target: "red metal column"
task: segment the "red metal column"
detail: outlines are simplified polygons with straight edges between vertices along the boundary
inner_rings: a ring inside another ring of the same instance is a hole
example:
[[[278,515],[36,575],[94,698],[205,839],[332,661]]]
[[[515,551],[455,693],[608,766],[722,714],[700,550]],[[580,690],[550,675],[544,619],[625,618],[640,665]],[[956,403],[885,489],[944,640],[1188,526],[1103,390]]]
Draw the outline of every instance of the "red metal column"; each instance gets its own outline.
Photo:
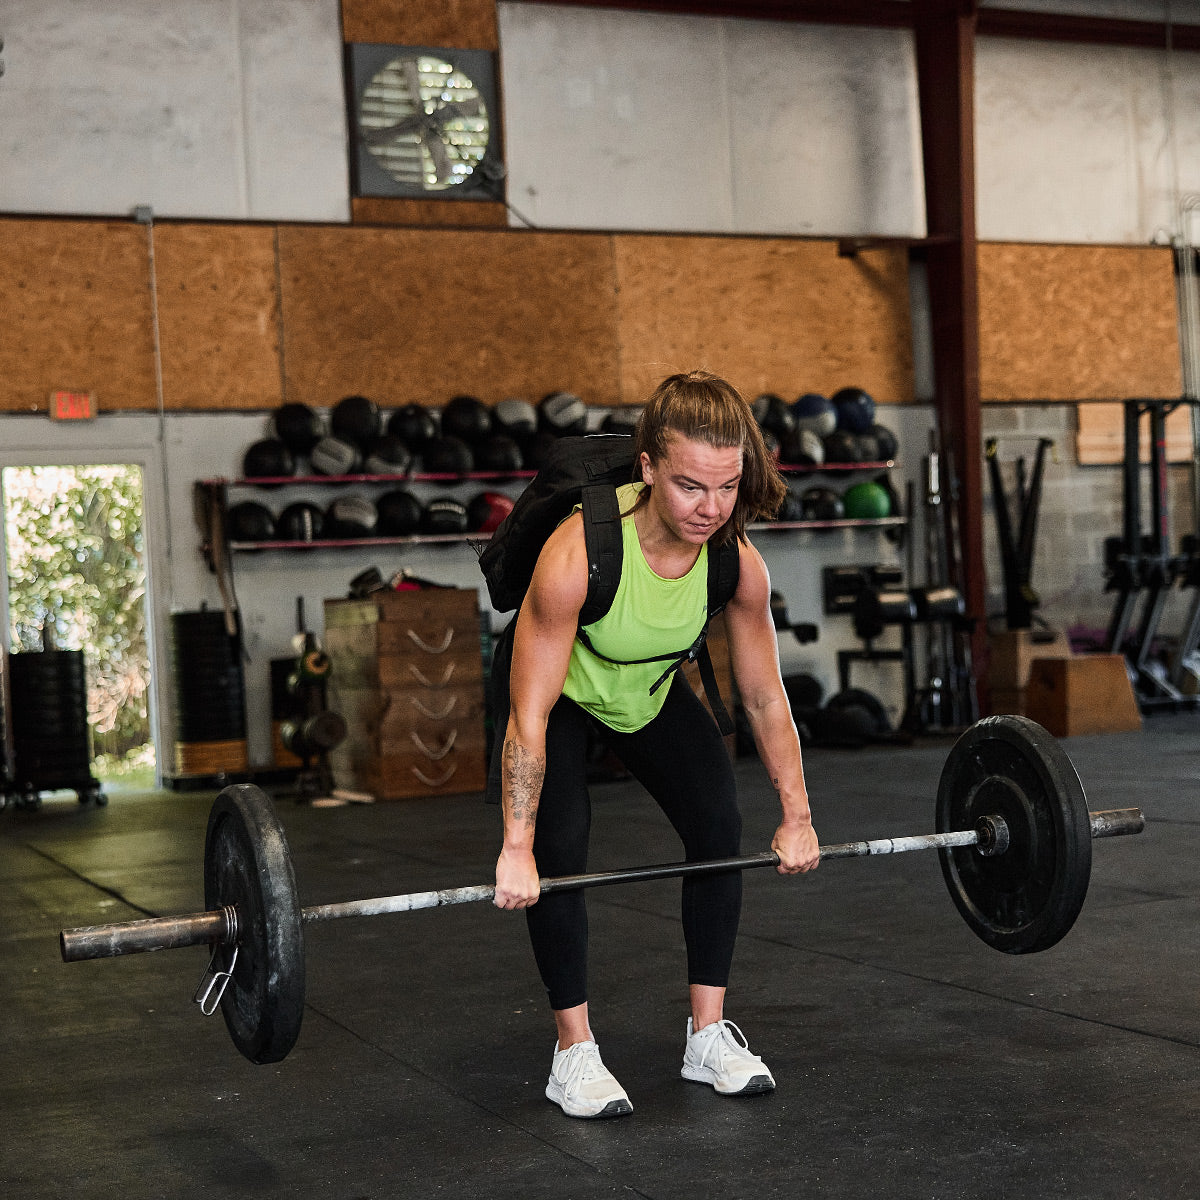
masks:
[[[982,534],[982,459],[979,360],[979,326],[975,211],[974,134],[974,44],[977,15],[977,0],[912,0],[922,130],[928,243],[926,249],[931,317],[935,401],[944,451],[951,452],[958,481],[957,522],[962,544],[963,586],[969,614],[978,620],[975,642],[976,662],[981,663],[986,650],[985,581]],[[942,509],[949,518],[948,503]]]

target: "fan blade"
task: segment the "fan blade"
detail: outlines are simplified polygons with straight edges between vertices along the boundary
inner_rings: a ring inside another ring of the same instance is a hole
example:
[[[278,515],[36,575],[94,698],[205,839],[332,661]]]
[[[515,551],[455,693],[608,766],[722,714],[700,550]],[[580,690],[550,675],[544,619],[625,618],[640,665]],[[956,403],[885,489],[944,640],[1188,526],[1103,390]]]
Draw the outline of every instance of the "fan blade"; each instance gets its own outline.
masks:
[[[447,181],[451,173],[450,168],[450,161],[446,146],[441,136],[436,130],[426,129],[422,134],[422,141],[428,151],[433,163],[435,175],[435,181],[440,184]]]
[[[361,130],[361,139],[369,145],[380,145],[392,140],[397,137],[414,135],[418,133],[427,120],[423,113],[416,112],[389,126]]]
[[[434,114],[443,125],[449,121],[462,118],[473,117],[486,117],[486,111],[480,97],[476,96],[462,99],[443,102],[436,107]]]

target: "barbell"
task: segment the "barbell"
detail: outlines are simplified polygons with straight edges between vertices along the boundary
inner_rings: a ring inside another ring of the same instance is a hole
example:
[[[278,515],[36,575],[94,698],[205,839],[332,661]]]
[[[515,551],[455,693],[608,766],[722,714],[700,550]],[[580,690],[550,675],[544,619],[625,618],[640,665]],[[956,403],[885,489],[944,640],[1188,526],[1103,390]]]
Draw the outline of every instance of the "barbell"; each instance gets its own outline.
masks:
[[[993,949],[1014,954],[1044,951],[1067,935],[1082,908],[1090,879],[1092,839],[1141,833],[1145,817],[1135,808],[1089,813],[1082,785],[1066,752],[1040,725],[1019,716],[986,717],[960,735],[943,766],[936,801],[936,833],[822,846],[821,861],[937,848],[949,893],[968,926]],[[252,784],[235,784],[218,793],[208,818],[204,859],[205,912],[62,930],[59,943],[64,962],[211,943],[212,959],[195,997],[207,1014],[220,1007],[234,1045],[255,1063],[279,1062],[289,1053],[299,1036],[305,1001],[303,925],[308,922],[403,912],[493,899],[493,885],[471,886],[301,907],[284,829],[267,794]],[[724,859],[651,865],[541,880],[542,893],[779,865],[773,851]]]

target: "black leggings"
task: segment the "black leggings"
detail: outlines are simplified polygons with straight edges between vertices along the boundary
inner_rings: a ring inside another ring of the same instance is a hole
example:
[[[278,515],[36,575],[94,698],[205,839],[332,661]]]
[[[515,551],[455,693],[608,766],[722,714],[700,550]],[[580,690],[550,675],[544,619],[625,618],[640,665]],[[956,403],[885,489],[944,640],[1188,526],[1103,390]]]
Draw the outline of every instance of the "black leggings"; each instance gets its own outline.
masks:
[[[588,725],[596,729],[636,779],[650,792],[680,835],[687,861],[736,856],[740,851],[741,824],[732,765],[715,722],[685,680],[676,675],[661,713],[638,732],[622,734],[594,721],[570,699],[562,696],[551,711],[547,728],[546,771],[536,823],[534,853],[542,877],[585,872],[591,811],[586,775]],[[689,983],[724,987],[727,983],[740,916],[742,881],[740,870],[682,879],[682,918],[687,954]],[[587,1001],[587,916],[584,891],[547,894],[525,911],[536,961],[554,1010],[572,1008]]]

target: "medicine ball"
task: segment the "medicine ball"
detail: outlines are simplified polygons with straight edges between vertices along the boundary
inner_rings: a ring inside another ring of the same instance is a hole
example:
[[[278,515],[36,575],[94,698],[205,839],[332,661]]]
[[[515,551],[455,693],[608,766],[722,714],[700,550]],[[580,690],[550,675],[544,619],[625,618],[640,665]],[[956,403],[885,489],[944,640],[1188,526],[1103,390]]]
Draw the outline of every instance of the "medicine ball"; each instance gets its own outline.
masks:
[[[580,396],[564,391],[551,392],[543,398],[538,407],[538,423],[540,429],[558,436],[579,435],[587,432],[587,408]]]
[[[524,460],[519,444],[513,438],[503,434],[494,434],[474,449],[474,453],[476,470],[484,472],[507,473],[523,470]]]
[[[781,396],[773,393],[758,395],[751,404],[751,408],[757,422],[764,431],[773,434],[782,444],[796,428],[796,421],[789,405]]]
[[[398,488],[387,491],[376,500],[377,520],[376,530],[381,536],[394,537],[404,537],[414,535],[420,527],[422,512],[422,506],[413,493],[406,488]]]
[[[415,453],[419,453],[427,443],[438,436],[438,424],[434,413],[427,407],[417,404],[407,404],[396,410],[388,417],[386,432],[397,437]]]
[[[809,429],[823,438],[837,429],[837,419],[836,410],[832,402],[822,394],[814,393],[804,393],[792,404],[792,412],[798,428]]]
[[[775,516],[775,520],[787,522],[796,522],[805,520],[803,505],[800,499],[796,494],[789,490],[785,495],[780,507]]]
[[[845,430],[838,430],[823,439],[825,463],[854,463],[859,461],[858,457],[860,448],[857,436]]]
[[[463,475],[470,473],[474,468],[474,456],[468,445],[457,437],[442,436],[434,439],[425,445],[421,453],[421,458],[424,472],[432,474]]]
[[[226,516],[226,528],[231,541],[246,542],[270,541],[275,539],[275,522],[273,514],[265,505],[255,501],[242,501],[229,507]]]
[[[857,445],[857,462],[876,462],[881,461],[880,448],[878,441],[873,432],[869,431],[865,433],[854,435]]]
[[[875,422],[875,401],[863,388],[847,387],[839,390],[831,397],[836,413],[838,429],[846,430],[852,433],[859,434],[867,432]]]
[[[610,410],[602,420],[600,428],[601,432],[616,435],[634,435],[643,410],[641,406],[629,406]]]
[[[312,469],[315,473],[330,476],[341,476],[354,473],[359,465],[359,452],[356,446],[349,442],[334,436],[327,436],[314,446],[309,456]]]
[[[782,440],[781,457],[784,462],[797,465],[818,466],[824,462],[825,454],[824,447],[821,437],[811,429],[798,427]]]
[[[324,421],[316,411],[303,403],[288,403],[279,407],[274,414],[273,423],[276,436],[285,443],[294,454],[306,455],[325,434]]]
[[[265,478],[290,476],[294,474],[295,462],[292,452],[284,442],[277,438],[267,438],[255,442],[245,452],[243,459],[243,474],[245,478]]]
[[[312,542],[321,539],[324,526],[324,514],[316,504],[304,500],[288,504],[280,513],[276,521],[276,539],[283,541]]]
[[[474,496],[467,507],[469,530],[490,533],[495,531],[503,520],[512,510],[514,506],[513,500],[503,493],[492,491],[483,491]]]
[[[362,395],[349,395],[337,402],[331,411],[330,425],[333,435],[364,450],[382,431],[382,417],[375,402]]]
[[[482,442],[491,434],[493,427],[492,410],[478,398],[468,395],[459,395],[452,398],[442,410],[440,421],[443,435],[456,437],[470,445]]]
[[[887,491],[876,482],[867,481],[851,485],[843,495],[843,504],[846,517],[854,519],[878,519],[888,517],[891,511],[891,502]]]
[[[898,437],[889,427],[876,423],[871,426],[870,434],[874,437],[879,450],[879,458],[884,461],[895,459],[898,453]]]
[[[827,521],[841,519],[845,515],[842,501],[838,493],[827,487],[815,486],[804,491],[801,495],[802,509],[805,520]]]
[[[376,506],[367,498],[359,495],[349,494],[337,498],[328,507],[325,516],[327,535],[337,538],[362,538],[372,536],[376,530],[378,518]]]
[[[823,695],[823,686],[813,675],[806,673],[783,676],[782,681],[789,703],[793,711],[799,708],[814,708],[820,705]]]
[[[499,401],[492,411],[493,425],[496,431],[522,442],[533,436],[537,429],[538,417],[537,411],[532,404],[522,398],[510,397]]]
[[[364,464],[365,473],[377,475],[394,475],[405,474],[412,466],[412,455],[407,446],[402,440],[392,434],[381,434],[369,444]]]
[[[467,508],[461,501],[449,496],[439,496],[433,498],[425,505],[421,520],[421,532],[428,534],[458,534],[467,532],[469,523]]]

